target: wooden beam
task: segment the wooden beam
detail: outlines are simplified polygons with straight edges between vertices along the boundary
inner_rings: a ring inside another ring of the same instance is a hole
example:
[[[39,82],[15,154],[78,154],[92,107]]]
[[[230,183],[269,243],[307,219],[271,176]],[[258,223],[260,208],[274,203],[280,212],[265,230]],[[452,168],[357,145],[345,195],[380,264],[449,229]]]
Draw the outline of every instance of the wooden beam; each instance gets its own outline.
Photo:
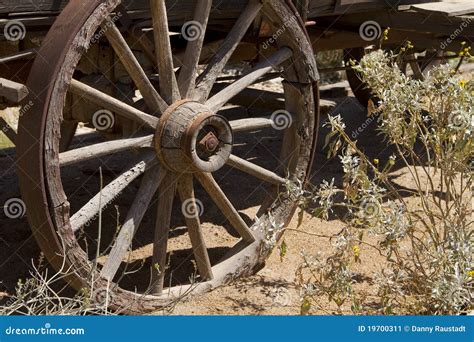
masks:
[[[25,85],[15,82],[2,78],[0,78],[0,97],[4,97],[7,101],[15,104],[19,104],[29,93],[27,88]]]
[[[474,4],[472,1],[458,2],[454,2],[439,2],[422,4],[408,5],[403,5],[399,6],[399,10],[411,10],[424,13],[434,13],[441,14],[445,15],[449,17],[458,16],[474,13]]]

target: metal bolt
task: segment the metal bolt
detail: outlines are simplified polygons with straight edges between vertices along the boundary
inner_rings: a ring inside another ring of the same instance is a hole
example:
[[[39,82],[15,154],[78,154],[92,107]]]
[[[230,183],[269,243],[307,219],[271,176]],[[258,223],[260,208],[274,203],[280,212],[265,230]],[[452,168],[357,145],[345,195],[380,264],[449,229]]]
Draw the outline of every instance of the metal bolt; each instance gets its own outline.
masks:
[[[208,152],[213,152],[217,149],[219,145],[219,141],[215,134],[211,132],[209,132],[200,142],[199,144],[205,148]]]

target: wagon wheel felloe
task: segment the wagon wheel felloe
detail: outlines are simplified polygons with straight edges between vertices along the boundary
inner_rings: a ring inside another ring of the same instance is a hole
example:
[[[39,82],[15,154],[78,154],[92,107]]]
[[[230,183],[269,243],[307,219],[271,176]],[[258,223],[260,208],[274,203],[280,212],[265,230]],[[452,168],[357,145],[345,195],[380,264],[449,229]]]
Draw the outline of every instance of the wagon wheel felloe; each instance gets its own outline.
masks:
[[[170,38],[165,0],[150,1],[153,36],[147,43],[155,45],[154,62],[158,71],[159,87],[155,84],[130,45],[131,34],[116,22],[118,1],[70,1],[51,29],[35,62],[28,85],[36,105],[21,118],[19,134],[19,171],[22,193],[28,208],[30,224],[43,251],[54,266],[67,274],[70,283],[78,289],[88,288],[91,292],[105,294],[107,305],[135,312],[149,311],[167,305],[188,292],[202,293],[239,277],[251,274],[262,265],[271,248],[271,241],[277,240],[294,213],[296,203],[283,194],[286,181],[305,180],[310,166],[317,125],[317,72],[312,50],[302,23],[290,1],[250,0],[212,58],[204,64],[200,57],[206,42],[206,32],[212,30],[211,0],[197,0],[193,22],[203,32],[187,42],[179,69],[175,68],[175,41]],[[67,93],[71,94],[117,116],[135,122],[138,128],[134,135],[104,142],[84,142],[84,146],[64,152],[60,146],[60,130]],[[109,44],[141,95],[146,106],[132,106],[81,81],[75,72],[79,62],[102,33],[101,44]],[[233,98],[273,70],[281,71],[285,96],[285,127],[281,127],[278,116],[236,119],[222,110]],[[260,57],[260,61],[241,77],[223,89],[215,87],[219,77],[258,15],[264,16],[274,31],[272,52]],[[243,219],[232,197],[218,181],[230,182],[236,174],[244,174],[258,182],[267,194],[254,220]],[[202,202],[196,198],[198,192],[222,214],[236,239],[233,247],[228,245],[219,256],[211,256],[207,244],[210,234],[200,215]],[[170,251],[170,242],[177,210],[185,225],[197,271],[178,281],[174,279]],[[282,144],[277,163],[256,162],[245,159],[248,152],[235,146],[241,135],[258,135],[270,131],[281,136]],[[84,183],[91,180],[90,174],[75,187],[68,186],[67,169],[83,167],[94,168],[94,175],[100,175],[100,182],[86,200],[74,197]],[[134,194],[125,216],[118,214],[114,229],[107,231],[106,213],[123,194]],[[103,179],[102,170],[118,156],[131,164],[108,182]],[[134,272],[145,274],[147,286],[142,286]],[[153,237],[146,244],[140,235],[151,233]],[[141,264],[139,271],[129,271],[130,264]],[[104,296],[92,297],[100,302]]]

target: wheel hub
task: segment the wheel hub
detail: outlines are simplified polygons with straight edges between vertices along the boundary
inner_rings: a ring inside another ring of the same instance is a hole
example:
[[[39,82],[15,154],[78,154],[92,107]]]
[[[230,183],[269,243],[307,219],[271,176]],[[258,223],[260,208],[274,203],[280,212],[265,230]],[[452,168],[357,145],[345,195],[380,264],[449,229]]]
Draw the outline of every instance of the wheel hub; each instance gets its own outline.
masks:
[[[232,151],[233,136],[231,127],[225,118],[215,114],[205,105],[189,100],[182,100],[171,105],[163,115],[157,128],[155,138],[155,148],[160,161],[170,170],[181,173],[204,172],[215,172],[226,164]]]

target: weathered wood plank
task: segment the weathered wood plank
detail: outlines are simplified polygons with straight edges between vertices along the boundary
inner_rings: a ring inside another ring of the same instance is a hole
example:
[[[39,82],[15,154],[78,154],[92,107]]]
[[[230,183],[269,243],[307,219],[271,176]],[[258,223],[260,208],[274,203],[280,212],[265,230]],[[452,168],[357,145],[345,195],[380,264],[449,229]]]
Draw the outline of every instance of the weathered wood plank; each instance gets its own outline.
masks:
[[[453,2],[441,2],[431,3],[412,5],[400,6],[399,9],[404,10],[412,10],[425,13],[434,13],[443,14],[449,16],[449,17],[474,13],[474,2],[470,1],[457,2]]]
[[[130,209],[124,224],[120,230],[120,232],[104,266],[100,275],[112,282],[119,268],[127,253],[132,246],[132,242],[144,216],[159,186],[162,182],[166,174],[159,166],[155,166],[147,172],[143,179],[134,201]]]
[[[56,13],[62,10],[70,0],[41,0],[37,1],[29,0],[3,0],[0,4],[0,15],[13,14],[17,15],[22,14],[40,14],[40,12],[47,12]],[[167,13],[171,22],[179,22],[184,23],[185,21],[192,20],[195,7],[197,1],[185,0],[166,0]],[[236,19],[249,0],[239,0],[227,1],[213,0],[212,13],[216,18],[225,19]],[[141,11],[148,12],[148,17],[150,17],[149,11],[150,5],[149,0],[124,0],[123,5],[130,11]]]
[[[5,79],[0,77],[0,97],[4,97],[10,102],[17,104],[21,102],[28,94],[28,90],[26,86],[22,84]]]
[[[117,178],[105,187],[75,214],[71,218],[70,223],[73,231],[78,231],[94,219],[98,215],[102,208],[107,207],[120,193],[149,168],[156,164],[156,159],[148,155],[147,159],[135,165],[123,173]]]
[[[337,0],[336,9],[338,11],[342,11],[353,12],[370,10],[377,9],[386,9],[393,8],[394,5],[389,2],[391,1],[377,0]],[[433,0],[398,0],[395,5],[417,4],[422,3],[433,2]]]
[[[437,38],[444,35],[448,37],[463,24],[462,32],[456,39],[464,40],[468,37],[474,37],[474,25],[467,25],[466,17],[451,17],[449,21],[445,20],[447,16],[436,13],[428,16],[424,13],[410,11],[406,12],[378,10],[370,13],[371,18],[377,18],[377,21],[381,27],[390,27],[392,30],[409,31],[408,37],[412,42],[411,35],[414,34],[419,35],[423,33],[430,34],[436,33]],[[367,19],[367,13],[351,13],[340,17],[334,25],[334,17],[320,18],[319,23],[322,27],[333,24],[334,29],[344,28],[358,32],[361,24]]]

